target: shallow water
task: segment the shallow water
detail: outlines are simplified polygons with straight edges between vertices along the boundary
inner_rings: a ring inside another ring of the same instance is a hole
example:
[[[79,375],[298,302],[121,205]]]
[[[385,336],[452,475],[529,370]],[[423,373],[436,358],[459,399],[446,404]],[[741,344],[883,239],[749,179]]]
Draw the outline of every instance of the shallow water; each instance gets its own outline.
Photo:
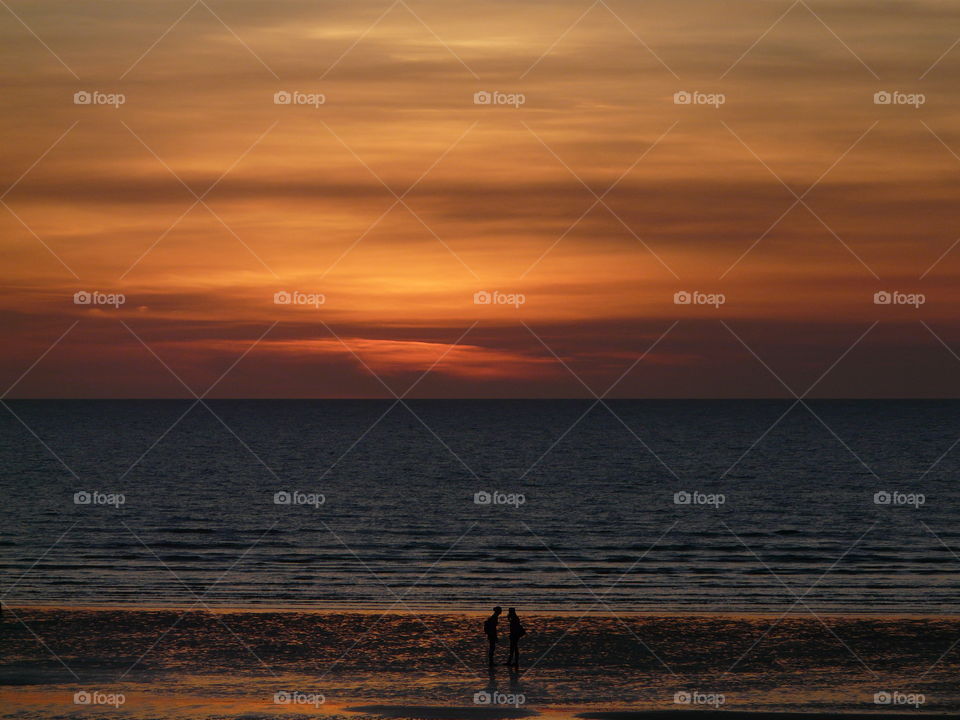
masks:
[[[4,613],[2,651],[7,717],[47,717],[89,710],[72,706],[72,692],[90,690],[127,695],[122,712],[137,717],[155,717],[173,713],[165,704],[198,718],[217,713],[277,712],[273,695],[281,691],[323,695],[323,712],[357,703],[472,705],[475,692],[524,695],[524,708],[672,708],[677,691],[724,695],[724,708],[754,710],[875,710],[875,692],[923,693],[925,711],[960,711],[960,653],[949,652],[960,635],[960,619],[828,617],[825,626],[812,616],[783,618],[747,616],[595,618],[526,616],[520,670],[514,674],[500,664],[488,673],[480,617],[461,615],[397,615],[321,613],[19,610],[15,611],[30,629]],[[505,661],[506,648],[501,647],[498,662]],[[48,643],[41,647],[30,630]]]

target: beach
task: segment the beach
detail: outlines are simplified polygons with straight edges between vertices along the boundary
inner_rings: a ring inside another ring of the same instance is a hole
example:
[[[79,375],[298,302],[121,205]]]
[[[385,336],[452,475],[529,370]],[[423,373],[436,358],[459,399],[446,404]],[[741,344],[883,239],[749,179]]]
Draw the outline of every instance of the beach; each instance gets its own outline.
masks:
[[[212,401],[212,406],[269,466],[283,469],[279,480],[237,452],[233,440],[211,413],[191,414],[125,476],[150,437],[189,409],[182,401],[17,402],[13,410],[57,442],[64,461],[83,472],[81,481],[35,461],[28,442],[9,432],[0,443],[8,470],[1,480],[8,497],[0,538],[0,561],[5,575],[0,672],[4,720],[115,716],[136,720],[235,720],[283,715],[440,720],[519,720],[532,714],[589,720],[634,720],[634,713],[960,713],[956,546],[957,460],[948,453],[923,479],[924,504],[877,503],[878,493],[911,489],[902,457],[938,458],[949,445],[957,402],[823,402],[814,408],[884,470],[883,481],[873,477],[836,446],[823,449],[823,429],[813,416],[794,416],[720,479],[757,437],[789,407],[785,402],[615,402],[613,408],[683,475],[677,482],[608,413],[593,417],[524,476],[524,471],[591,405],[580,401],[421,402],[411,405],[480,476],[473,477],[412,418],[388,414],[366,442],[335,462],[389,405],[382,402]],[[515,606],[525,628],[518,671],[507,668],[507,609]],[[497,603],[504,609],[494,667],[488,669],[483,622]],[[114,452],[102,453],[96,439],[108,427]],[[686,449],[696,434],[698,454]]]
[[[76,704],[76,692],[125,699],[121,706],[100,708],[130,718],[183,717],[191,718],[291,714],[490,720],[538,714],[596,720],[638,720],[649,712],[729,712],[769,713],[894,712],[956,713],[960,708],[957,654],[948,652],[960,635],[960,617],[821,617],[793,614],[777,622],[777,615],[657,615],[587,616],[524,615],[528,635],[521,644],[521,667],[515,672],[499,664],[486,667],[480,614],[243,611],[9,608],[3,614],[2,667],[4,717],[50,719],[66,715],[87,715],[97,708]],[[500,640],[498,664],[506,659],[505,637]]]

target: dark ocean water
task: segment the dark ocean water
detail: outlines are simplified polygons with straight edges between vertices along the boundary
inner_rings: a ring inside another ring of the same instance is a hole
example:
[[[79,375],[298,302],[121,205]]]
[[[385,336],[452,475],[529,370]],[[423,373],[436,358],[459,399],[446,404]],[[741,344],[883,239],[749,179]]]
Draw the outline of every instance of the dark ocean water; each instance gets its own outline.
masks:
[[[14,401],[0,419],[3,497],[0,556],[5,604],[190,606],[200,597],[210,606],[478,611],[496,603],[523,607],[525,612],[784,612],[800,597],[795,612],[894,613],[960,613],[960,445],[960,401],[814,401],[808,408],[785,401],[610,401],[609,409],[583,401],[410,401],[409,408],[386,401],[209,401],[209,408],[186,401]],[[296,492],[323,496],[324,504],[275,504],[275,494]],[[522,504],[475,504],[480,491],[497,492]],[[714,504],[676,504],[681,491]],[[876,493],[903,493],[888,504],[877,504]],[[75,494],[100,493],[90,504],[76,504]]]

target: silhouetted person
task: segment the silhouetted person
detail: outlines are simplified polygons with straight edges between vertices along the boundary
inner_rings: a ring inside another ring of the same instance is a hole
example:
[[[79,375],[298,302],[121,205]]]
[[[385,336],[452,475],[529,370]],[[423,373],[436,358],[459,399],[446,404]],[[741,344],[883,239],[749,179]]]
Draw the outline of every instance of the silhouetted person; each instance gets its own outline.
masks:
[[[519,640],[526,632],[518,617],[514,608],[508,609],[509,633],[509,651],[507,665],[519,666],[519,653],[518,646]]]
[[[499,605],[493,608],[493,613],[484,623],[484,631],[487,636],[489,644],[488,657],[488,663],[492,665],[494,661],[494,653],[496,648],[497,642],[498,621],[503,609]]]

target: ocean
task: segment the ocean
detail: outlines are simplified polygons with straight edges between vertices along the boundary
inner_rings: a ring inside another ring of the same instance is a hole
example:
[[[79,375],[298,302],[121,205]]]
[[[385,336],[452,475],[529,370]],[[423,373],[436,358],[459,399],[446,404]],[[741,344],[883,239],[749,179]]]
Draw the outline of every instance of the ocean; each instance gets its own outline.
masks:
[[[214,608],[359,611],[482,612],[499,603],[530,614],[733,613],[956,615],[960,593],[960,449],[960,401],[758,401],[530,400],[292,401],[15,401],[2,417],[0,561],[6,606],[173,608],[202,604]]]

